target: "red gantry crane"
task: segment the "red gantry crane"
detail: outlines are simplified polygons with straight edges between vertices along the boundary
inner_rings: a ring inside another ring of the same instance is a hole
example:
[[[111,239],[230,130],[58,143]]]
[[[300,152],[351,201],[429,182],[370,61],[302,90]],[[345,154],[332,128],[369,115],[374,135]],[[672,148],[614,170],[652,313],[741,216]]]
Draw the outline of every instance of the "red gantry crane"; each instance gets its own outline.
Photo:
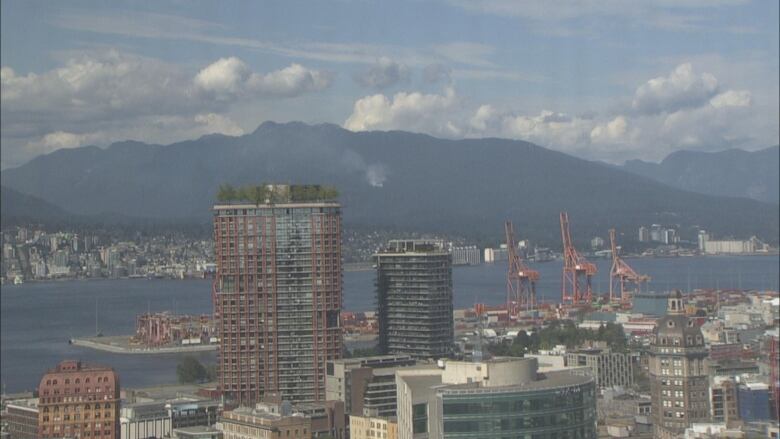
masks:
[[[506,241],[508,256],[507,289],[507,311],[510,318],[516,319],[520,310],[528,311],[536,308],[536,290],[535,286],[540,277],[539,272],[528,267],[517,253],[517,249],[512,222],[506,220],[505,225]]]
[[[572,242],[570,231],[568,216],[567,212],[561,212],[560,218],[563,246],[563,256],[564,260],[562,282],[562,305],[578,305],[589,304],[592,299],[592,291],[591,280],[593,275],[597,273],[597,269],[596,265],[588,261],[577,252]],[[580,286],[580,277],[585,276],[585,284]]]
[[[610,302],[614,302],[619,299],[620,303],[625,307],[629,306],[631,302],[631,298],[634,292],[641,292],[641,288],[642,284],[650,280],[649,276],[639,274],[634,270],[624,261],[619,256],[616,241],[616,233],[615,229],[610,229],[609,233],[613,263],[610,272],[610,287],[609,292]],[[635,287],[634,291],[626,290],[626,283],[632,283]],[[619,290],[619,297],[614,296]]]

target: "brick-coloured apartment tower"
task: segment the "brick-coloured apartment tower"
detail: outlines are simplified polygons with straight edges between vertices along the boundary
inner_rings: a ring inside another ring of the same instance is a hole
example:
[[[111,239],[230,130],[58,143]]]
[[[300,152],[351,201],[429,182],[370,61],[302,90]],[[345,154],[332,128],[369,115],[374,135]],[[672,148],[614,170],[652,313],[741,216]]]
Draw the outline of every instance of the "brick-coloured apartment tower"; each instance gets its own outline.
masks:
[[[119,377],[111,367],[84,364],[79,361],[68,360],[62,362],[55,368],[50,370],[42,377],[38,390],[39,395],[38,408],[38,437],[42,439],[68,437],[97,439],[119,439],[119,422],[120,394]]]
[[[214,228],[217,271],[214,287],[215,317],[220,338],[219,361],[219,384],[227,401],[244,405],[251,405],[261,400],[266,392],[279,392],[284,399],[294,403],[324,401],[326,365],[328,361],[340,358],[342,353],[342,336],[339,323],[342,295],[341,238],[340,204],[333,201],[298,201],[290,194],[295,186],[266,186],[275,196],[264,203],[227,203],[214,206]]]

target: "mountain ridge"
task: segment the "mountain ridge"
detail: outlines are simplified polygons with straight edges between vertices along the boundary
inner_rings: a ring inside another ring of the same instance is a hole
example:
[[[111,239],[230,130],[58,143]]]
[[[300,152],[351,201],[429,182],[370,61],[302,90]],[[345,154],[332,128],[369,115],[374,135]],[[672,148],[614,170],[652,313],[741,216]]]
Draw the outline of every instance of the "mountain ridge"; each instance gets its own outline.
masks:
[[[532,236],[542,243],[559,242],[558,211],[569,210],[575,237],[584,240],[615,226],[632,238],[638,225],[655,223],[706,228],[716,234],[757,235],[771,242],[777,242],[778,214],[770,205],[742,198],[717,197],[682,191],[635,174],[524,142],[497,138],[448,140],[404,131],[351,132],[331,124],[278,123],[265,122],[244,136],[210,135],[164,146],[122,142],[105,148],[87,147],[57,151],[2,173],[2,184],[65,207],[78,214],[93,214],[107,211],[130,216],[165,219],[178,218],[208,222],[217,187],[223,183],[240,184],[270,182],[335,185],[340,188],[345,224],[407,228],[411,230],[453,232],[475,237],[500,237],[504,219],[512,219],[521,230],[521,236]]]
[[[780,146],[773,146],[755,151],[748,151],[740,149],[729,149],[712,153],[686,150],[676,151],[670,154],[659,163],[655,163],[638,160],[629,160],[620,168],[627,171],[650,178],[677,188],[712,195],[740,196],[780,205]]]

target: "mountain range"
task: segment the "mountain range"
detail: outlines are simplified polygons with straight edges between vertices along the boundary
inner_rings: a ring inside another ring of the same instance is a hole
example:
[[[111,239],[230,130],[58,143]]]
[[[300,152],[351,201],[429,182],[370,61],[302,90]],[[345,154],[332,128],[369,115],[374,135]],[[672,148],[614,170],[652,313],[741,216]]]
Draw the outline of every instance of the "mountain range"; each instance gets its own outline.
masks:
[[[658,223],[693,230],[703,227],[715,235],[756,236],[775,244],[778,240],[778,206],[742,197],[713,196],[686,191],[614,167],[569,156],[525,142],[494,138],[482,139],[448,140],[400,131],[378,132],[351,132],[332,124],[311,125],[295,122],[280,124],[266,121],[252,133],[237,137],[214,135],[168,145],[152,145],[131,141],[115,143],[104,149],[92,146],[59,150],[2,173],[2,185],[80,215],[110,214],[173,221],[208,223],[218,186],[222,183],[241,184],[267,182],[334,185],[340,189],[345,225],[431,232],[457,233],[471,238],[501,239],[504,219],[513,219],[518,235],[553,245],[560,241],[559,211],[568,210],[574,237],[584,240],[596,235],[605,236],[608,228],[615,227],[629,239],[635,239],[637,226]]]
[[[689,151],[678,151],[671,154],[658,164],[637,160],[627,161],[623,167],[624,170],[648,177],[677,188],[706,194],[745,197],[776,204],[780,203],[780,145],[753,152],[733,149],[713,153]]]

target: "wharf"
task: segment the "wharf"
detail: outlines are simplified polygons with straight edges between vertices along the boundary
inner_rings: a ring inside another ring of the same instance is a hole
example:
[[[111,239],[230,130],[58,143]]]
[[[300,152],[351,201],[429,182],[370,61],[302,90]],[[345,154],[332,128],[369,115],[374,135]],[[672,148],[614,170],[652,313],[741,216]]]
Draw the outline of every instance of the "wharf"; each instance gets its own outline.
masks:
[[[130,344],[130,336],[102,336],[104,337],[74,338],[69,341],[72,345],[84,347],[113,353],[128,354],[160,354],[183,353],[214,351],[218,348],[217,344],[192,345],[188,346],[175,346],[149,347]]]

